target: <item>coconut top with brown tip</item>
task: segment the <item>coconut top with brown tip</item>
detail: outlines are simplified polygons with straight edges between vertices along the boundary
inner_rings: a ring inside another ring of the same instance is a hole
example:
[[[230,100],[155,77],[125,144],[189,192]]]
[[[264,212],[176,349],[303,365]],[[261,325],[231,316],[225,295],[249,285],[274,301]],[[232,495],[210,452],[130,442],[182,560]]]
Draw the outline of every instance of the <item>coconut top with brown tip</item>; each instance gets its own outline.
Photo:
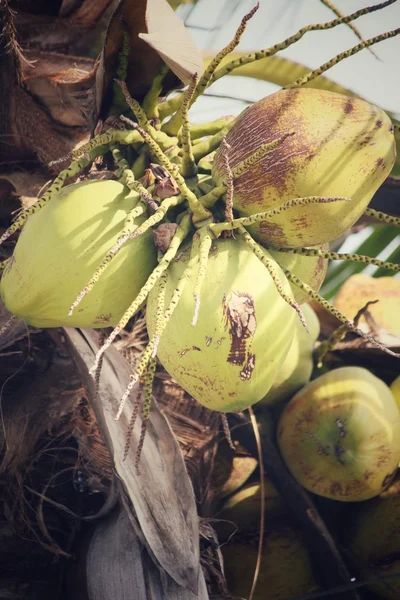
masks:
[[[392,125],[388,116],[380,109],[362,100],[327,91],[314,89],[295,89],[279,91],[257,102],[243,112],[227,135],[226,140],[230,146],[229,159],[231,169],[260,149],[261,144],[268,144],[288,135],[278,146],[265,154],[234,181],[234,207],[243,216],[265,211],[297,198],[314,196],[351,198],[351,202],[339,201],[327,204],[294,207],[251,228],[255,238],[266,245],[297,247],[327,242],[338,237],[360,217],[375,192],[389,174],[395,160],[396,151]],[[216,152],[212,177],[219,183],[224,179],[223,159],[221,151]]]

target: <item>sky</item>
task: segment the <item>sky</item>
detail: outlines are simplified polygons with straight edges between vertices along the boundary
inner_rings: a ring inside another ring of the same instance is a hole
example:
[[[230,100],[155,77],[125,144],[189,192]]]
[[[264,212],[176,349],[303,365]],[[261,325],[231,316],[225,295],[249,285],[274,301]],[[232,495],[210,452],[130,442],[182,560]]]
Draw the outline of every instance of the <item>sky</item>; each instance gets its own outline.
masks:
[[[371,102],[400,115],[400,36],[381,42],[373,47],[378,59],[366,49],[332,68],[325,74],[335,81],[354,91]],[[260,8],[248,25],[239,48],[244,51],[265,48],[283,40],[305,25],[332,20],[336,16],[318,0],[260,0]],[[230,41],[243,15],[254,6],[256,0],[200,0],[195,7],[185,6],[181,13],[189,26],[193,26],[190,32],[201,49],[217,51]],[[359,43],[358,37],[347,27],[342,25],[328,31],[308,32],[301,40],[278,55],[303,63],[311,68],[316,68],[337,54]],[[218,82],[208,90],[210,94],[223,94],[253,101],[263,97],[278,89],[274,85],[245,78],[229,77]],[[400,0],[397,0],[393,5],[358,19],[355,23],[365,39],[400,27]],[[199,122],[208,121],[224,114],[238,114],[247,104],[233,100],[207,97],[195,104],[191,111],[191,120]],[[334,0],[335,6],[346,15],[374,3],[373,0]]]

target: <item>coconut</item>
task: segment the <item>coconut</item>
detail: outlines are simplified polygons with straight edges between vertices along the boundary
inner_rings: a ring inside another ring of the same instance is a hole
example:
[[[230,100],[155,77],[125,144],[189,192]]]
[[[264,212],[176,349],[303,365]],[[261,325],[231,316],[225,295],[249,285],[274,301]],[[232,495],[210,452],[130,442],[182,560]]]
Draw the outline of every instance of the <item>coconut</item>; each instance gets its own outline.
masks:
[[[260,402],[261,404],[272,405],[289,398],[308,382],[311,376],[313,368],[313,349],[320,332],[320,324],[317,315],[309,305],[305,304],[301,307],[308,325],[309,331],[308,333],[299,320],[295,324],[295,331],[292,343],[284,361],[271,388],[267,394]]]
[[[400,573],[400,481],[398,480],[377,498],[361,506],[354,518],[351,536],[350,550],[348,554],[352,559],[354,566],[359,569],[361,577],[366,580],[383,578],[381,582],[370,583],[367,587],[377,593],[379,597],[394,600],[398,600],[400,596],[400,578],[391,576]]]
[[[328,266],[328,259],[317,256],[305,256],[298,254],[293,254],[269,249],[270,254],[278,263],[282,268],[288,270],[302,281],[311,287],[314,291],[318,293],[324,281]],[[308,301],[309,297],[306,292],[295,285],[291,284],[295,300],[300,304]],[[329,244],[324,244],[316,247],[324,251],[329,251]]]
[[[261,144],[268,144],[287,134],[292,134],[274,149],[250,166],[234,183],[233,206],[241,216],[267,211],[296,198],[316,196],[352,198],[350,202],[345,201],[294,207],[275,217],[252,226],[250,230],[255,239],[267,246],[286,247],[301,247],[328,242],[338,237],[356,222],[362,214],[376,191],[389,174],[395,161],[396,154],[392,123],[387,115],[380,109],[362,100],[319,89],[303,88],[297,89],[281,90],[255,103],[244,111],[226,136],[226,141],[230,145],[229,160],[232,169],[260,149]],[[224,153],[219,149],[215,155],[213,177],[218,185],[224,180]]]
[[[399,406],[400,406],[400,376],[398,376],[392,383],[390,387],[391,390]]]
[[[261,399],[270,389],[294,335],[294,324],[297,314],[281,297],[268,271],[241,238],[219,239],[214,242],[208,261],[205,279],[201,294],[201,303],[196,326],[191,325],[194,309],[194,291],[196,272],[188,280],[176,309],[173,313],[159,342],[157,355],[167,372],[191,395],[200,403],[211,409],[227,412],[243,410]],[[186,245],[169,267],[167,281],[165,306],[169,304],[172,294],[189,261],[190,245]],[[150,336],[154,335],[156,323],[158,285],[149,294],[147,306],[147,325]],[[292,297],[291,288],[279,266],[274,264],[286,295]]]
[[[220,511],[216,515],[214,526],[220,541],[229,539],[236,530],[239,535],[250,531],[258,534],[260,523],[261,497],[261,486],[260,481],[248,484],[238,491],[227,500]],[[264,475],[264,493],[265,513],[268,523],[273,518],[288,512],[282,498],[269,478]]]
[[[92,290],[82,301],[70,318],[68,314],[71,305],[88,282],[105,255],[114,245],[124,225],[125,218],[138,202],[139,196],[117,181],[108,180],[79,183],[65,187],[48,203],[29,218],[20,235],[10,262],[3,274],[0,289],[2,298],[8,310],[29,324],[40,328],[65,326],[98,328],[116,324],[138,293],[156,264],[156,251],[150,231],[126,243],[110,263]],[[145,220],[143,215],[135,221],[139,225]]]
[[[400,458],[400,410],[388,386],[364,368],[354,367],[344,367],[329,372],[314,380],[297,393],[284,409],[279,422],[277,436],[282,456],[295,479],[304,487],[315,494],[342,501],[362,501],[376,496],[389,485],[396,471]]]
[[[393,277],[381,277],[375,278],[361,273],[353,275],[346,280],[335,297],[333,304],[339,310],[350,319],[354,319],[358,311],[364,307],[367,302],[379,300],[377,303],[368,305],[368,311],[374,319],[377,329],[382,330],[394,336],[400,336],[400,280]],[[368,333],[370,332],[370,328],[364,316],[361,316],[359,323],[359,328]]]
[[[319,589],[312,572],[312,566],[301,531],[290,526],[281,525],[268,530],[264,536],[260,570],[253,600],[281,600],[285,598],[301,596]],[[224,561],[224,568],[229,590],[236,598],[248,598],[252,584],[258,554],[256,538],[251,544],[243,541],[236,541],[226,544],[221,548]]]

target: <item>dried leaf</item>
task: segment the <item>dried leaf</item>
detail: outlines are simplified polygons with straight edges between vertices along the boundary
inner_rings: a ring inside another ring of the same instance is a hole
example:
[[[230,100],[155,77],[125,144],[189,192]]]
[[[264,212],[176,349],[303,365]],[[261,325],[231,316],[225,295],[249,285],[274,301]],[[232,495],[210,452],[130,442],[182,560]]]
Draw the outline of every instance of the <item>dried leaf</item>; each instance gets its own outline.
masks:
[[[111,18],[106,34],[103,51],[97,75],[97,105],[101,118],[105,115],[111,103],[110,92],[110,86],[114,79],[118,63],[118,58],[125,34],[129,35],[129,43],[128,64],[126,82],[130,94],[140,101],[149,89],[156,75],[164,63],[159,53],[153,47],[157,47],[157,40],[151,38],[147,44],[138,34],[154,35],[154,28],[160,27],[160,34],[163,44],[169,39],[171,52],[163,46],[163,56],[170,54],[173,63],[185,65],[189,61],[197,71],[202,63],[201,55],[195,51],[195,46],[185,29],[181,21],[170,8],[165,0],[137,0],[133,2],[126,0],[121,0]],[[179,79],[171,73],[165,78],[163,93],[181,86]],[[179,39],[185,40],[179,47]],[[158,19],[161,14],[162,22]],[[197,59],[192,58],[196,53]],[[150,40],[153,46],[149,46]]]
[[[86,564],[87,583],[89,600],[109,600],[131,598],[133,589],[135,598],[140,599],[157,600],[161,598],[165,600],[208,600],[208,596],[203,575],[200,573],[199,595],[195,595],[179,586],[165,574],[161,576],[159,569],[150,558],[133,529],[127,513],[123,507],[118,506],[114,513],[105,520],[98,524],[89,545]]]
[[[114,0],[82,0],[64,0],[61,5],[53,0],[12,0],[9,5],[14,9],[16,14],[15,19],[18,35],[18,41],[24,47],[52,50],[58,49],[69,53],[74,45],[83,46],[87,43],[87,35],[81,35],[93,30]]]
[[[100,379],[99,395],[95,399],[93,379],[88,375],[88,369],[92,366],[97,347],[97,334],[90,330],[75,330],[69,328],[65,330],[65,341],[70,346],[93,406],[100,429],[113,457],[116,471],[132,503],[146,541],[158,562],[179,585],[196,593],[199,580],[199,541],[198,520],[193,492],[179,447],[167,421],[155,405],[151,412],[140,465],[142,475],[138,475],[134,467],[136,447],[140,436],[141,419],[137,420],[132,439],[132,445],[127,460],[123,461],[124,449],[130,413],[138,388],[133,389],[129,405],[118,422],[114,418],[119,400],[129,379],[130,367],[116,349],[112,348],[106,354]]]
[[[189,83],[191,77],[195,74],[201,75],[203,61],[201,55],[180,18],[176,15],[171,7],[166,0],[147,0],[146,13],[146,19],[147,33],[139,33],[139,37],[144,40],[159,53],[169,67],[185,84]]]
[[[88,130],[95,126],[94,103],[95,63],[92,59],[83,58],[55,53],[32,50],[25,52],[26,61],[22,65],[22,71],[23,81],[29,92],[37,98],[41,105],[45,106],[53,120],[68,127],[78,127]]]
[[[12,13],[6,1],[0,0],[0,21],[3,27],[0,36],[0,164],[8,164],[23,161],[34,161],[38,159],[44,164],[68,154],[77,143],[85,140],[88,136],[88,132],[79,128],[71,128],[55,124],[42,107],[30,96],[21,83],[21,52],[16,39]]]

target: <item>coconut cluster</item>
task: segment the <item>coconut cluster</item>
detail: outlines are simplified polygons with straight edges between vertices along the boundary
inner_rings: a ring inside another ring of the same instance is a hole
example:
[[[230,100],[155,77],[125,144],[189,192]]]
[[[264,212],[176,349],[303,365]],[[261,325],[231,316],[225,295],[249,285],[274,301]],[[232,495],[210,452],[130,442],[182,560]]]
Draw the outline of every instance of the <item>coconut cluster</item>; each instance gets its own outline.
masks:
[[[119,129],[111,127],[73,152],[73,160],[35,204],[21,212],[0,241],[22,228],[13,256],[4,264],[0,293],[9,311],[36,327],[74,326],[114,328],[97,355],[91,374],[95,375],[106,350],[136,312],[146,305],[149,343],[121,400],[118,415],[134,384],[145,381],[147,402],[151,400],[151,385],[157,357],[177,382],[201,404],[222,412],[241,410],[271,395],[275,382],[289,378],[281,369],[289,352],[300,360],[299,336],[310,335],[310,347],[316,336],[298,330],[311,328],[301,305],[312,297],[333,313],[345,326],[369,339],[374,346],[382,346],[318,295],[330,258],[339,258],[328,250],[327,243],[342,234],[366,211],[383,221],[399,224],[399,220],[365,208],[390,172],[397,156],[391,119],[380,109],[362,100],[318,89],[282,89],[247,108],[238,118],[191,126],[187,114],[192,103],[207,88],[226,53],[220,52],[200,79],[194,74],[186,90],[175,99],[160,103],[152,88],[140,107],[122,82],[121,86],[131,113],[129,119],[122,115]],[[62,187],[107,152],[115,163],[114,180],[82,181]],[[341,256],[345,258],[368,262],[368,257]],[[303,373],[294,389],[305,383]]]

